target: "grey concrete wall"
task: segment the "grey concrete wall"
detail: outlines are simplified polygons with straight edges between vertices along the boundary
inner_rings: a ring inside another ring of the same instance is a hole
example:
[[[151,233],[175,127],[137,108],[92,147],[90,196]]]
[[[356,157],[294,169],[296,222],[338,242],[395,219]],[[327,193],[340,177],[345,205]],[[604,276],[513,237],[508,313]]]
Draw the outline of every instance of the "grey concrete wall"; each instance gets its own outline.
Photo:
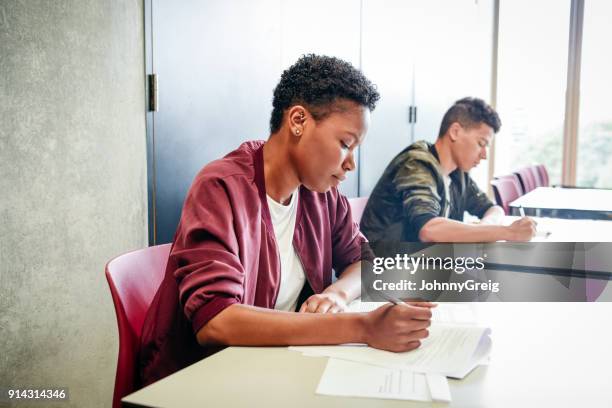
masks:
[[[70,388],[70,403],[57,406],[92,407],[110,407],[117,354],[117,332],[113,306],[103,272],[105,262],[119,253],[146,246],[146,147],[144,101],[143,6],[140,0],[69,1],[0,0],[0,386],[62,386]]]

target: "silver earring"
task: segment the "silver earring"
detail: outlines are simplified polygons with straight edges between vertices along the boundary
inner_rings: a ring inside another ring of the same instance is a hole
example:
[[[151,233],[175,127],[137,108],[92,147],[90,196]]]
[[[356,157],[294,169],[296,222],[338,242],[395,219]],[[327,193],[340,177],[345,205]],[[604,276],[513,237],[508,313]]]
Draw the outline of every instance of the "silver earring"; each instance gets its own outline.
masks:
[[[295,132],[295,134],[299,136],[301,132],[298,128]]]

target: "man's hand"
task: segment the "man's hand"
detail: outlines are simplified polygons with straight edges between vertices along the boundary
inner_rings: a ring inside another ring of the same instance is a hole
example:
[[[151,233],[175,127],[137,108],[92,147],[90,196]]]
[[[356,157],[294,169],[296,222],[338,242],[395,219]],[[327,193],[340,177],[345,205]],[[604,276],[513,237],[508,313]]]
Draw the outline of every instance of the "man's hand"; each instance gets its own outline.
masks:
[[[507,240],[512,241],[529,241],[535,236],[536,232],[536,227],[537,223],[531,218],[527,217],[523,217],[518,220],[513,222],[510,226],[508,226],[509,235]]]
[[[347,307],[346,297],[341,294],[331,291],[327,292],[324,292],[320,294],[316,294],[309,297],[302,305],[299,311],[301,313],[336,313],[345,311]]]

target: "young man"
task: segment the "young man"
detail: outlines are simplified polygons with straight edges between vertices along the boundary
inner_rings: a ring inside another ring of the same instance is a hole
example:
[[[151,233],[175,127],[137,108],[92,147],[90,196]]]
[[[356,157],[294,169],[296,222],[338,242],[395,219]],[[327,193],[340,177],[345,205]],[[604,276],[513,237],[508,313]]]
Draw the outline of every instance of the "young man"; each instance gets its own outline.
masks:
[[[353,154],[366,135],[370,114],[379,96],[372,84],[350,64],[335,58],[307,55],[284,72],[274,92],[270,137],[265,141],[248,141],[226,156],[207,165],[196,177],[187,195],[167,265],[166,274],[147,314],[141,338],[140,367],[141,385],[147,385],[201,359],[226,345],[263,346],[336,344],[351,342],[362,342],[384,350],[405,351],[416,348],[427,335],[432,304],[384,306],[370,313],[338,313],[360,294],[360,265],[364,238],[353,221],[347,199],[335,188],[355,166]],[[332,268],[337,272],[338,280],[332,284]]]
[[[384,172],[369,198],[361,223],[361,230],[369,241],[444,242],[485,242],[501,240],[518,241],[528,241],[535,235],[535,223],[532,219],[525,217],[508,226],[499,225],[504,214],[502,208],[493,204],[467,173],[487,156],[487,150],[494,134],[499,130],[501,123],[497,113],[481,99],[467,97],[458,101],[444,114],[437,142],[433,145],[422,141],[410,145],[393,159]],[[464,210],[482,219],[478,224],[463,223]]]

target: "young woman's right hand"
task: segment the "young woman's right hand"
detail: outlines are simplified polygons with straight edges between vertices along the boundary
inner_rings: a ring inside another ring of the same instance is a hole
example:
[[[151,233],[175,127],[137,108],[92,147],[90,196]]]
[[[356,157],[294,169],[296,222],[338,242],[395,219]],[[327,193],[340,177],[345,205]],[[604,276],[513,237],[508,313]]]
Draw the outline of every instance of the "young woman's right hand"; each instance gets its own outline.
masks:
[[[430,305],[424,307],[407,304],[400,304],[398,305],[388,304],[370,312],[366,317],[366,337],[365,341],[369,346],[380,349],[396,352],[402,352],[415,349],[420,346],[421,340],[429,336],[428,328],[431,324],[431,318],[432,314]]]

